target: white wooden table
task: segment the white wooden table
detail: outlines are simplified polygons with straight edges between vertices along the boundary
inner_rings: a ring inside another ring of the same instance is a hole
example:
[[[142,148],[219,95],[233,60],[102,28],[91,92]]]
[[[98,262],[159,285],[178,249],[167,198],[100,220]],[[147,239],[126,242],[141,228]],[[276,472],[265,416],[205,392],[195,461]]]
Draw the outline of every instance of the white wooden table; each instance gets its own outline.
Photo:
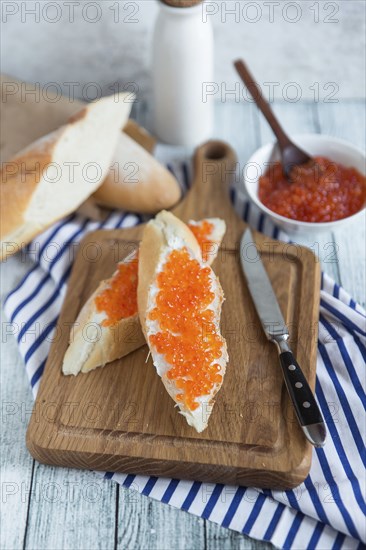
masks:
[[[77,549],[152,549],[163,550],[169,548],[226,550],[224,549],[266,548],[270,545],[257,542],[244,536],[137,494],[98,477],[95,473],[42,466],[35,462],[28,453],[25,444],[25,434],[32,407],[32,399],[22,362],[14,338],[3,336],[1,348],[1,398],[2,402],[1,447],[2,474],[1,479],[1,548],[6,550],[25,549],[38,550]],[[275,109],[280,119],[290,133],[317,132],[339,136],[365,149],[365,106],[363,101],[344,101],[337,103],[275,103]],[[348,290],[355,299],[364,304],[365,300],[365,218],[337,234],[327,233],[300,241],[318,252],[324,270]],[[217,103],[217,124],[215,136],[228,141],[236,149],[240,162],[244,163],[258,146],[273,139],[270,131],[251,103]],[[20,262],[19,258],[13,258],[1,267],[1,291],[2,299],[22,278],[31,265]],[[139,121],[149,127],[149,111],[141,105],[135,112]]]

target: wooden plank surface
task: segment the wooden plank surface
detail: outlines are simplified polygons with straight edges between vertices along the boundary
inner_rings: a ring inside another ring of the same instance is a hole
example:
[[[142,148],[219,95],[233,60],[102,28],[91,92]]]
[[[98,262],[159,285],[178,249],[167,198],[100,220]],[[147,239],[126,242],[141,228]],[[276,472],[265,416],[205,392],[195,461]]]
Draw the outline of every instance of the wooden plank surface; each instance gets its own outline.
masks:
[[[0,389],[2,409],[0,437],[1,485],[1,525],[6,527],[0,529],[0,547],[6,549],[15,549],[22,548],[24,541],[27,524],[28,510],[31,494],[33,475],[34,461],[26,451],[24,444],[26,431],[29,418],[29,412],[33,406],[33,402],[23,362],[18,350],[15,338],[9,334],[9,328],[3,315],[1,313],[2,329],[2,342],[0,348]],[[29,262],[21,264],[18,259],[12,258],[4,269],[0,269],[1,285],[1,303],[4,298],[22,279],[31,266]]]
[[[170,507],[142,496],[134,491],[120,487],[116,544],[116,550],[151,548],[167,548],[167,541],[174,541],[173,549],[182,550],[189,548],[198,549],[204,548],[205,544],[204,519],[196,518],[184,512],[177,514]]]
[[[197,539],[199,546],[187,543],[185,548],[233,549],[254,548],[264,550],[272,545],[255,541],[205,520],[201,520],[184,512],[161,504],[147,497],[136,494],[134,504],[126,500],[117,521],[115,516],[117,492],[106,502],[103,512],[112,535],[102,531],[96,540],[94,531],[91,537],[88,526],[80,522],[80,539],[83,543],[78,549],[103,547],[103,537],[110,541],[118,526],[120,548],[129,548],[128,543],[131,539],[129,531],[134,530],[134,548],[142,548],[142,540],[147,540],[138,533],[149,528],[151,514],[155,516],[157,525],[166,525],[160,530],[158,547],[155,539],[151,536],[149,550],[160,550],[165,547],[179,547],[179,534],[170,525],[179,524],[183,532],[190,532],[193,525],[199,533]],[[25,448],[24,436],[26,425],[15,419],[14,430],[10,426],[6,437],[7,424],[3,428],[2,451],[3,483],[21,479],[30,490],[23,500],[20,494],[10,495],[6,503],[2,502],[2,514],[1,547],[16,550],[23,547],[30,550],[35,550],[36,546],[30,546],[37,536],[32,533],[34,526],[28,528],[25,542],[27,515],[35,514],[40,505],[34,497],[34,488],[42,471],[48,472],[49,468],[41,465],[36,469],[32,478],[32,462]],[[343,101],[333,105],[311,105],[308,116],[316,119],[318,110],[319,129],[325,133],[335,133],[361,147],[364,143],[364,130],[365,110],[363,102]],[[362,227],[358,227],[356,232],[350,232],[340,259],[336,264],[327,262],[322,263],[322,268],[340,282],[340,274],[345,287],[356,298],[364,302],[364,235]],[[2,394],[7,401],[25,402],[29,405],[32,401],[24,369],[14,339],[9,337],[2,344],[2,366],[1,370]],[[218,129],[216,135],[233,142],[245,133],[248,137],[257,131],[260,119],[256,115],[253,120],[240,113],[248,108],[242,105],[218,103],[217,110],[220,121],[225,121],[225,131]],[[2,267],[1,278],[3,296],[16,285],[28,268],[16,258]],[[49,530],[52,525],[54,540],[62,539],[64,527],[58,520],[59,509],[44,501],[42,513],[48,513],[48,526],[43,523],[41,528]],[[74,507],[66,507],[64,518],[69,522],[71,517],[81,515],[84,508],[82,493],[76,493]],[[239,158],[245,161],[253,151],[244,143],[238,151]],[[285,113],[287,106],[291,107],[292,116],[296,116],[294,108],[281,102],[275,107]],[[68,478],[69,469],[59,469],[64,479]],[[38,543],[47,544],[47,536],[38,536]],[[335,235],[335,243],[341,242],[345,235]],[[109,494],[109,482],[104,482],[104,492]],[[50,546],[38,546],[39,550],[49,550]],[[77,549],[76,544],[71,544],[70,550]],[[348,117],[348,110],[355,114]],[[243,116],[245,121],[244,130],[242,124]],[[122,507],[121,499],[117,507]],[[127,494],[127,490],[119,489]],[[129,512],[133,509],[133,517]],[[133,527],[128,526],[133,521]]]
[[[61,470],[57,468],[45,468],[40,464],[35,462],[31,501],[32,505],[29,509],[25,542],[25,547],[31,549],[45,549],[60,550],[76,548],[85,549],[85,533],[88,532],[88,549],[92,550],[107,549],[113,548],[115,535],[116,495],[117,488],[115,484],[105,484],[104,480],[97,474],[87,470],[80,472],[73,470]]]

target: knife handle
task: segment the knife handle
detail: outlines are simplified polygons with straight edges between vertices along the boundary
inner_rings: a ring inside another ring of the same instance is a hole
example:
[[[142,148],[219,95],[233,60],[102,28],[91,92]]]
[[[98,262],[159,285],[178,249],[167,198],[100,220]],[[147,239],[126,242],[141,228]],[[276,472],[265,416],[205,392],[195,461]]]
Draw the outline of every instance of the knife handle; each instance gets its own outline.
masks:
[[[314,446],[319,447],[324,445],[326,437],[326,429],[324,420],[313,393],[299,365],[296,361],[291,351],[280,352],[280,361],[287,389],[295,409],[298,420],[307,438]]]

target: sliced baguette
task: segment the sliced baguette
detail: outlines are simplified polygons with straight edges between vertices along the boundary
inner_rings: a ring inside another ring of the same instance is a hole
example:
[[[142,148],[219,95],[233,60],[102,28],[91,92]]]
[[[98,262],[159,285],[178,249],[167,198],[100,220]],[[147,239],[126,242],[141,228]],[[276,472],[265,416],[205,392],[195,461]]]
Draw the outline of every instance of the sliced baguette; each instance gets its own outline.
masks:
[[[148,152],[126,134],[122,133],[119,139],[112,166],[102,185],[98,188],[93,197],[98,204],[112,208],[117,208],[145,214],[155,214],[161,210],[173,207],[181,199],[181,190],[179,184],[170,171],[162,165]]]
[[[151,336],[161,332],[159,321],[150,319],[149,315],[156,305],[156,299],[159,292],[157,281],[158,276],[162,271],[166,261],[172,251],[177,250],[187,249],[191,259],[197,260],[202,268],[210,269],[202,262],[201,253],[197,254],[197,245],[192,240],[192,233],[186,225],[183,229],[181,222],[171,214],[163,212],[147,224],[140,247],[139,268],[138,299],[138,306],[141,325],[153,359],[154,365],[166,389],[179,408],[180,412],[186,419],[188,424],[193,427],[199,432],[203,431],[207,426],[214,402],[214,398],[221,386],[228,359],[226,341],[221,337],[221,357],[212,362],[220,365],[221,382],[216,382],[209,394],[197,397],[198,407],[193,410],[181,399],[176,398],[183,391],[177,386],[177,381],[169,378],[169,372],[172,367],[166,360],[164,355],[160,354],[150,340]],[[215,297],[207,309],[211,309],[214,313],[213,323],[216,334],[219,334],[220,315],[223,298],[223,293],[219,281],[211,269],[210,277],[211,285],[210,289]],[[174,336],[178,333],[174,331],[169,334]]]
[[[111,283],[118,272],[118,267],[116,272],[110,279],[102,281],[96,290],[83,307],[76,320],[70,338],[70,343],[64,358],[62,370],[65,375],[75,375],[88,372],[125,356],[146,344],[145,338],[141,328],[138,312],[130,317],[119,320],[114,326],[102,326],[106,316],[103,312],[98,311],[95,300]],[[214,228],[210,241],[220,244],[225,231],[225,223],[221,220],[216,218],[208,220]],[[134,253],[126,258],[121,264],[136,261]],[[201,253],[192,235],[191,244],[195,249],[196,255]],[[186,226],[183,224],[179,226],[183,236],[187,231]],[[209,265],[216,256],[212,253],[208,258]],[[168,219],[177,219],[165,212],[164,217]],[[196,222],[189,222],[198,226],[206,220]]]
[[[119,94],[99,100],[88,105],[70,119],[68,123],[57,130],[33,143],[2,166],[0,186],[1,199],[0,204],[1,223],[0,232],[2,260],[15,253],[37,235],[56,221],[75,210],[101,185],[109,170],[121,131],[129,116],[131,105],[128,94]]]

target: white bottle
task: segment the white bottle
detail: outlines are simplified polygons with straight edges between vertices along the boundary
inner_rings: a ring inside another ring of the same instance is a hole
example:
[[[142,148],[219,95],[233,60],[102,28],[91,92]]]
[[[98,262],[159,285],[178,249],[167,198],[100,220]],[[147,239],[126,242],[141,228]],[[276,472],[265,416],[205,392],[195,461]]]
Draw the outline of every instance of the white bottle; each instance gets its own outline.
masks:
[[[155,133],[162,141],[173,145],[196,146],[212,137],[214,118],[214,97],[206,92],[213,89],[214,69],[214,45],[212,25],[209,20],[204,22],[201,2],[191,7],[175,7],[169,6],[160,1],[160,12],[156,22],[153,43],[153,100]],[[179,0],[169,0],[169,2],[179,5]]]

